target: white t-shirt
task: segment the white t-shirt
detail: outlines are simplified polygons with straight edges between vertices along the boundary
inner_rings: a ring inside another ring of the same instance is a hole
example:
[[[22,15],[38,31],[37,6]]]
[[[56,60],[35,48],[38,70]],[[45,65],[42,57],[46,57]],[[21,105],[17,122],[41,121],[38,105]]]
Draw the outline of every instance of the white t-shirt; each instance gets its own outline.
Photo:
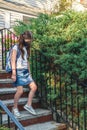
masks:
[[[21,55],[21,53],[17,59],[16,68],[19,69],[28,69],[28,62],[27,57],[28,57],[26,48],[24,47],[23,46],[24,54],[24,60]],[[13,50],[16,50],[18,54],[19,49],[18,51],[18,45],[14,45]]]

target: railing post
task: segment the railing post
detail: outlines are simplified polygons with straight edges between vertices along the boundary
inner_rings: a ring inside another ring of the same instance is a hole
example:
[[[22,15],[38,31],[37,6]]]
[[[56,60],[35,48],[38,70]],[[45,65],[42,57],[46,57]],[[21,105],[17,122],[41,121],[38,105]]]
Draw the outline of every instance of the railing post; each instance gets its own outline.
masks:
[[[84,125],[84,130],[86,130],[87,126],[87,122],[86,111],[86,90],[84,86],[83,89],[83,97],[84,101],[83,105],[84,109],[84,122],[83,127]]]
[[[73,89],[72,84],[73,84],[72,80],[73,80],[71,75],[71,79],[70,77],[71,81],[70,82],[70,87],[71,99],[71,109],[72,113],[71,111],[72,121],[72,129],[74,125],[73,122],[74,119],[73,114],[73,106],[74,108],[73,103]]]
[[[15,124],[15,130],[17,130],[17,126]]]
[[[78,81],[77,79],[77,83],[75,84],[77,84],[76,88],[77,94],[77,100],[76,98],[77,102],[77,107],[78,119],[77,121],[78,129],[80,128],[80,122],[79,111],[80,113],[79,107],[80,109],[79,103],[79,99],[80,101],[79,96],[79,90]]]
[[[2,117],[1,106],[0,109],[0,127],[2,124]]]
[[[10,118],[7,114],[8,118],[8,126],[10,129]]]

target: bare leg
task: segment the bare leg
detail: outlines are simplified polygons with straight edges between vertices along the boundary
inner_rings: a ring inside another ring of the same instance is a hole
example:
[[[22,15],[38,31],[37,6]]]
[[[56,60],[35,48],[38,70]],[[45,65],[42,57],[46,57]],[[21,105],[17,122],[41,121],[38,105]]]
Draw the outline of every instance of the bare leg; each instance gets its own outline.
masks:
[[[18,107],[18,103],[19,99],[23,93],[23,86],[19,86],[18,85],[17,90],[14,96],[14,106],[12,107],[17,108]]]
[[[35,83],[33,82],[29,84],[30,89],[31,89],[28,96],[28,100],[27,105],[30,106],[32,105],[32,100],[37,89],[37,87]]]

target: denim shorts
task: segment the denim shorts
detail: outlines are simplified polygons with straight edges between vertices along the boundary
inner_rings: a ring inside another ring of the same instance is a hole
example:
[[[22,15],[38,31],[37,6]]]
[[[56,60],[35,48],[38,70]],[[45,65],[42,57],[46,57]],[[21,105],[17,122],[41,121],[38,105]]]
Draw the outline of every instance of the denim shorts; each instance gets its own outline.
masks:
[[[24,86],[30,84],[31,82],[35,82],[34,81],[31,76],[28,70],[29,69],[21,69],[19,70],[20,69],[16,70],[16,80],[17,81],[13,82],[13,86],[17,87],[18,86]]]

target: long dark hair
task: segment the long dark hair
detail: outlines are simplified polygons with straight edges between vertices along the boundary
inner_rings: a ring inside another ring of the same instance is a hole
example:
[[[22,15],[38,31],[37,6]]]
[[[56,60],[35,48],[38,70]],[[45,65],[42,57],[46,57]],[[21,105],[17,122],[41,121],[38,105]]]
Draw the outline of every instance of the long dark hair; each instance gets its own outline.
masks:
[[[30,47],[31,43],[30,45],[31,41],[27,43],[29,44],[26,46],[25,45],[25,39],[27,39],[32,40],[33,38],[32,33],[30,31],[26,31],[22,34],[20,34],[19,41],[19,48],[21,52],[22,57],[24,60],[24,52],[23,47],[25,46],[27,50],[28,57],[29,59],[30,53]]]

